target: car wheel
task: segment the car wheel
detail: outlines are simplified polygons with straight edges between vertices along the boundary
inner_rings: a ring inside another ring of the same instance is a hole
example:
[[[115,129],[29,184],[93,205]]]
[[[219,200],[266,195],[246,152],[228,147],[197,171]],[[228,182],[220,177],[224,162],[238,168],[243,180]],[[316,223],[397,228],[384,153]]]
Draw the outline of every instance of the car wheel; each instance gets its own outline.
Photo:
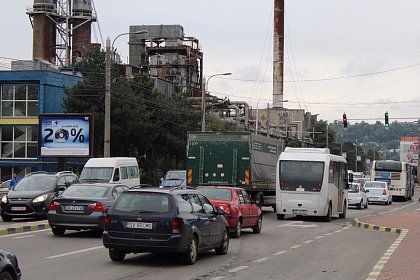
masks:
[[[278,220],[284,220],[285,219],[285,215],[283,214],[278,214],[276,215]]]
[[[340,218],[344,219],[346,216],[347,209],[348,205],[347,207],[347,202],[345,202],[345,204],[343,208],[343,213],[341,214],[339,214],[339,218]]]
[[[198,251],[197,240],[195,236],[193,236],[190,244],[188,247],[187,251],[184,254],[184,262],[187,264],[191,265],[195,263],[197,259]]]
[[[392,199],[390,199],[389,202],[389,204],[392,204]]]
[[[53,227],[51,228],[54,235],[57,236],[62,236],[64,235],[66,230],[65,228],[57,227]]]
[[[228,230],[225,230],[223,234],[221,243],[219,247],[215,249],[216,254],[220,255],[224,255],[227,254],[229,245],[229,237]]]
[[[239,218],[236,224],[235,229],[235,230],[232,234],[233,237],[238,238],[240,237],[242,228],[242,223],[240,219]]]
[[[323,217],[323,221],[326,222],[331,222],[332,216],[332,212],[331,214],[332,209],[331,208],[331,204],[329,204],[329,206],[328,210],[327,215]]]
[[[365,209],[368,209],[369,201],[367,200],[366,202]]]
[[[10,216],[6,214],[2,213],[1,212],[1,217],[4,222],[11,222],[13,218]]]
[[[363,200],[362,198],[359,204],[357,204],[357,209],[360,209],[358,210],[362,209],[363,204]]]
[[[253,233],[259,234],[261,232],[262,226],[262,214],[258,219],[258,220],[257,224],[252,227]]]
[[[121,250],[109,249],[109,255],[111,260],[117,262],[123,261],[127,253]]]
[[[0,273],[0,280],[14,280],[13,276],[7,271],[4,271]]]

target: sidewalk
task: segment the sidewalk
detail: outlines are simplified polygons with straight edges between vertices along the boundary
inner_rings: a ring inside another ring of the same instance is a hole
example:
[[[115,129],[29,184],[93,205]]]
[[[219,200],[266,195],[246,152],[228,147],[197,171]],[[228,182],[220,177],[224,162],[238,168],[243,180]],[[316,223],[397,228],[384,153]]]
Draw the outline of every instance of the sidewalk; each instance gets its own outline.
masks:
[[[4,235],[34,231],[50,228],[48,223],[45,219],[41,221],[26,222],[6,223],[0,223],[0,236]]]
[[[398,279],[410,280],[411,279],[420,279],[420,211],[414,211],[412,208],[410,212],[397,212],[376,216],[365,217],[360,220],[361,222],[390,228],[407,229],[408,233],[392,254],[388,261],[387,260],[377,279],[383,280]],[[404,211],[409,211],[408,209]]]

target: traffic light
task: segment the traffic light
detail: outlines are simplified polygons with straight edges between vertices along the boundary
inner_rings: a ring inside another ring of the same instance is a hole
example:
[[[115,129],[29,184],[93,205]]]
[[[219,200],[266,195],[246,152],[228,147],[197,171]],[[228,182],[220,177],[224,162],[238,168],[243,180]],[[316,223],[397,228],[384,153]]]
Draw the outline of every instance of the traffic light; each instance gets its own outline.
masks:
[[[343,115],[343,124],[344,128],[347,128],[348,123],[347,122],[347,117],[345,113]]]
[[[385,114],[385,127],[389,127],[389,115],[387,111]]]

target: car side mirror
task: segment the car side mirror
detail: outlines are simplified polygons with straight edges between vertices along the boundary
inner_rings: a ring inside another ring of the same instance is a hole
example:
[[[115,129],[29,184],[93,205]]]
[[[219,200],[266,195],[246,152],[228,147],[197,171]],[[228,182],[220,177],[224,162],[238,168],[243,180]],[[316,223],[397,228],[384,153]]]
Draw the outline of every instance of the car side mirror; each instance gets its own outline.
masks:
[[[217,211],[217,215],[224,215],[225,213],[224,209],[220,208],[218,208]]]

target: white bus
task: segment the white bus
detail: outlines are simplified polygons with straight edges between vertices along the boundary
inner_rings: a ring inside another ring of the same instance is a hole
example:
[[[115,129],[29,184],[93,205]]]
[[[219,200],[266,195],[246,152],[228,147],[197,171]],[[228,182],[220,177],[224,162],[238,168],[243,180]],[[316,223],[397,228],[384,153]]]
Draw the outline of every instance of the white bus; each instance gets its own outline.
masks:
[[[279,220],[284,219],[285,215],[320,216],[325,221],[331,221],[332,216],[343,218],[346,216],[348,191],[348,174],[346,161],[343,157],[331,154],[328,148],[323,149],[309,148],[286,148],[284,152],[280,155],[277,166],[276,183],[276,213]],[[353,178],[350,174],[350,182]]]
[[[416,168],[415,165],[403,162],[390,160],[380,160],[376,161],[373,161],[371,173],[371,181],[383,181],[388,182],[390,187],[390,191],[394,199],[395,198],[410,199],[414,194],[414,176]]]

